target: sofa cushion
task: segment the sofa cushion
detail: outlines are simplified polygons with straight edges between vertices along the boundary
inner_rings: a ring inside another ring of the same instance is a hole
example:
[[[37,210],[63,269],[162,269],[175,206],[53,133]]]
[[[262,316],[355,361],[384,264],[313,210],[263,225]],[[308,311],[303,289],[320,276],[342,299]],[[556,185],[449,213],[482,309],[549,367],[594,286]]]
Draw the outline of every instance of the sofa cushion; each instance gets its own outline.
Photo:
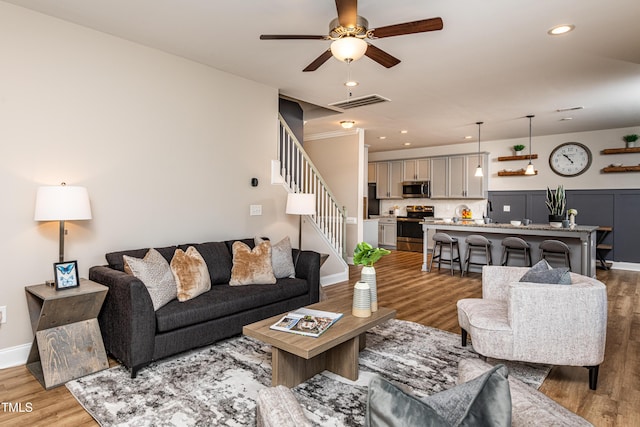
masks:
[[[369,386],[367,408],[365,424],[369,426],[413,426],[417,425],[432,426],[511,426],[511,399],[508,378],[508,369],[503,365],[497,365],[479,377],[428,397],[421,400],[405,392],[390,382],[380,377],[374,377]]]
[[[149,249],[143,259],[123,255],[124,265],[125,272],[132,275],[141,280],[146,287],[151,298],[154,310],[158,309],[177,297],[177,286],[171,269],[169,264],[163,256],[155,249]]]
[[[105,256],[109,267],[124,272],[124,265],[123,256],[126,255],[133,257],[142,259],[146,255],[150,248],[146,248],[140,249],[122,251],[107,253]],[[154,248],[170,263],[177,246],[169,246],[168,247]]]
[[[233,243],[233,266],[231,272],[231,278],[229,282],[230,286],[235,286],[255,284],[272,284],[276,283],[271,262],[271,245],[269,241],[264,241],[252,249],[244,243],[238,241]]]
[[[568,267],[553,268],[543,259],[537,263],[522,276],[520,282],[538,283],[545,284],[554,284],[571,285],[571,279]]]
[[[231,276],[232,260],[231,253],[225,242],[208,242],[204,243],[183,244],[178,247],[186,251],[189,246],[193,246],[202,256],[208,268],[211,282],[212,285],[223,284],[228,284]]]
[[[258,307],[266,306],[309,293],[307,280],[296,278],[278,279],[277,284],[261,285],[251,285],[236,287],[225,285],[212,286],[209,291],[191,300],[181,303],[176,300],[170,302],[156,312],[156,321],[158,332],[166,332],[176,329],[238,313]]]
[[[289,237],[287,236],[277,243],[271,245],[271,261],[274,275],[276,279],[288,277],[295,277],[295,268],[292,255],[292,249]],[[255,237],[255,244],[257,245],[266,240],[259,237]]]
[[[210,290],[211,284],[209,273],[207,266],[203,258],[197,250],[191,245],[186,251],[176,248],[174,256],[170,264],[177,286],[177,297],[178,301],[183,302],[189,300]]]

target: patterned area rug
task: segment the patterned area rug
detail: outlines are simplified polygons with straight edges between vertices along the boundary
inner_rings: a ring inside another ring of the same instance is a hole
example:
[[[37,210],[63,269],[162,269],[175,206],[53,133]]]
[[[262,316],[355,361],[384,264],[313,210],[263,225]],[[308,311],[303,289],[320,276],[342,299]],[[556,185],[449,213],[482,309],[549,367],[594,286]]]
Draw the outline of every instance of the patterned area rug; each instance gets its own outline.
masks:
[[[136,379],[131,379],[128,371],[122,367],[116,367],[67,383],[67,387],[84,408],[103,426],[206,426],[217,425],[236,426],[255,425],[255,399],[259,390],[271,384],[271,355],[269,346],[242,335],[210,346],[157,362],[141,370]],[[474,358],[479,356],[469,346],[461,348],[459,335],[402,320],[391,320],[367,332],[367,348],[360,353],[360,373],[358,381],[351,381],[326,371],[292,389],[308,416],[315,424],[323,426],[363,426],[366,406],[367,385],[373,375],[379,375],[409,387],[417,396],[426,396],[449,388],[455,384],[457,376],[457,362],[462,358]],[[511,374],[535,387],[539,388],[551,367],[506,362]]]

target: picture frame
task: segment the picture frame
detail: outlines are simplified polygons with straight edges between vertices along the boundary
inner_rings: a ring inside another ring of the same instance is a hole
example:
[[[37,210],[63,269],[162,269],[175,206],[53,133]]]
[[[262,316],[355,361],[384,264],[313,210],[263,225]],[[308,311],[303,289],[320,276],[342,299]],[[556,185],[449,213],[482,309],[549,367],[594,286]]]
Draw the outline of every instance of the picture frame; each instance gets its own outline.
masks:
[[[77,261],[66,261],[64,262],[58,262],[53,264],[54,270],[55,286],[56,290],[68,289],[78,287],[80,283],[78,274]]]

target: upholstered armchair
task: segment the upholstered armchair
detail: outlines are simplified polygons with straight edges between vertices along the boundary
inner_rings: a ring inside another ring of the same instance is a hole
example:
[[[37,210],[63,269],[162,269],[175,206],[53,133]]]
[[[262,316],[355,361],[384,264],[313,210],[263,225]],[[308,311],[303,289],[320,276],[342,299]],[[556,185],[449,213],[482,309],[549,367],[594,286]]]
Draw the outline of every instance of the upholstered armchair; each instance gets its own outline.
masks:
[[[485,357],[507,360],[556,365],[583,366],[589,368],[589,385],[592,390],[596,389],[599,364],[604,360],[607,319],[607,297],[605,285],[598,280],[570,272],[571,285],[520,282],[521,277],[530,269],[523,267],[484,266],[482,277],[482,299],[462,299],[457,302],[459,324],[462,329],[462,345],[466,346],[467,334],[471,334],[474,350]]]

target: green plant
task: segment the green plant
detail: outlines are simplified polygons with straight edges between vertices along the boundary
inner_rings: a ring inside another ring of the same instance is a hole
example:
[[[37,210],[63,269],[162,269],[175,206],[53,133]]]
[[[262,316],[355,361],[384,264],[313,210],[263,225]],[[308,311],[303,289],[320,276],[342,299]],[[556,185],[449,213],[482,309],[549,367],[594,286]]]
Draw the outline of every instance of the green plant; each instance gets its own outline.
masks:
[[[520,151],[524,150],[525,146],[526,145],[518,144],[513,146],[514,151]]]
[[[561,216],[564,215],[566,204],[566,198],[565,191],[562,185],[559,185],[555,191],[553,191],[547,187],[546,200],[546,205],[549,210],[551,215],[557,215]]]
[[[354,256],[353,260],[355,265],[373,266],[373,264],[379,260],[382,256],[390,253],[390,251],[386,249],[382,248],[374,248],[369,244],[365,242],[359,242],[354,251]]]
[[[626,142],[634,142],[638,140],[639,139],[639,135],[635,134],[630,134],[622,137],[622,139]]]

